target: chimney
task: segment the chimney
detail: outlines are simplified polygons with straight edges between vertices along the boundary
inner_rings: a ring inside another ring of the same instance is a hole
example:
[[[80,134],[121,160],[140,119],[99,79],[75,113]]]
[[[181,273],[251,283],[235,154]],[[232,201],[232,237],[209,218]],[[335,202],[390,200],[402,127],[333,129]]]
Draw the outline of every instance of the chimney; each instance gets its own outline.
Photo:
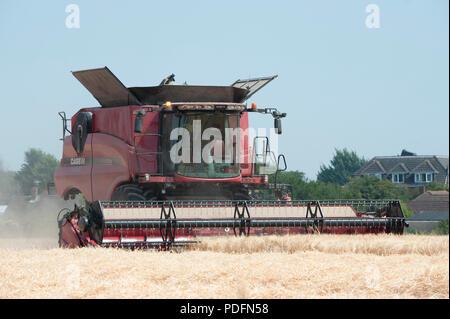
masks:
[[[401,153],[401,156],[415,156],[418,154],[410,152],[404,149],[403,149]]]

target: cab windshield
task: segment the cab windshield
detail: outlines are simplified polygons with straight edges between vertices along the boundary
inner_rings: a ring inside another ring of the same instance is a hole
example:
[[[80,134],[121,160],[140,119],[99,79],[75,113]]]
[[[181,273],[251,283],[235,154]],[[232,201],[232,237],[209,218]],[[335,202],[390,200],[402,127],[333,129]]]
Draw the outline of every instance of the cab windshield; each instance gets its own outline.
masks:
[[[197,178],[226,178],[235,177],[240,174],[239,167],[239,115],[234,113],[214,112],[201,112],[197,113],[183,113],[179,118],[179,127],[185,129],[189,134],[189,160],[175,165],[175,172],[180,175]]]

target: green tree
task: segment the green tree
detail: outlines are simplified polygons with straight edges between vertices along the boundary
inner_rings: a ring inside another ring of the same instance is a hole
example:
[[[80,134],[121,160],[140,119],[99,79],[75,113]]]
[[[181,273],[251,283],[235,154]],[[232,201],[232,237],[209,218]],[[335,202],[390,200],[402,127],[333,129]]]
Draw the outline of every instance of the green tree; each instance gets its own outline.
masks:
[[[292,186],[292,193],[293,199],[302,200],[347,199],[398,199],[406,201],[411,199],[408,189],[405,185],[398,185],[393,183],[389,180],[380,180],[376,177],[372,176],[364,176],[352,178],[344,187],[335,183],[326,183],[319,181],[309,181],[303,172],[295,171],[287,171],[278,173],[277,183],[282,184],[288,184]],[[274,174],[269,177],[269,183],[274,183]],[[265,194],[264,198],[269,199]]]
[[[282,184],[288,184],[292,186],[292,194],[293,198],[299,200],[306,200],[313,199],[317,200],[326,199],[338,199],[344,197],[344,189],[340,185],[332,183],[327,183],[316,181],[309,181],[305,176],[304,172],[294,171],[288,171],[286,172],[280,172],[278,175],[277,183]],[[274,175],[269,176],[269,182],[274,183]]]
[[[320,169],[317,175],[317,181],[328,183],[335,183],[341,185],[345,185],[350,179],[353,173],[368,162],[364,158],[360,158],[354,151],[349,151],[345,148],[342,150],[335,149],[335,153],[331,161],[329,166],[321,165]]]
[[[408,207],[403,201],[401,204],[401,206],[402,210],[406,218],[412,217],[414,214],[413,210]]]
[[[406,185],[397,185],[386,179],[381,180],[376,177],[372,176],[359,176],[351,179],[349,183],[345,187],[347,196],[352,196],[348,198],[363,199],[391,199],[410,200],[410,196]]]
[[[25,160],[20,169],[15,175],[15,179],[19,185],[21,190],[24,194],[28,194],[33,186],[37,185],[40,192],[43,191],[47,183],[52,182],[55,169],[58,167],[58,160],[53,155],[46,153],[38,149],[32,148],[25,152]]]
[[[449,185],[437,183],[436,182],[432,182],[432,183],[426,185],[426,190],[429,191],[449,191]]]
[[[299,171],[283,171],[278,173],[277,178],[277,184],[289,184],[292,188],[292,192],[291,196],[292,196],[296,199],[302,198],[298,195],[303,192],[302,191],[307,181],[304,173]],[[260,199],[269,199],[271,200],[275,199],[273,191],[267,191],[265,190],[260,192]],[[269,183],[275,183],[275,174],[271,174],[273,175],[269,175]]]
[[[441,220],[438,226],[434,231],[436,234],[443,235],[448,235],[449,233],[449,221],[448,219],[446,220]]]

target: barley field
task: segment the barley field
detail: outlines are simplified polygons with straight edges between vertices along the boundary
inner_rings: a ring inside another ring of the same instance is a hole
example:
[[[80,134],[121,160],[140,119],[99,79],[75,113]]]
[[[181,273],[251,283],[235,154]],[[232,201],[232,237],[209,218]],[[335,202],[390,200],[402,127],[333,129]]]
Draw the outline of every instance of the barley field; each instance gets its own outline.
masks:
[[[0,240],[0,298],[232,298],[449,298],[449,236],[415,235],[293,235],[243,238],[218,238],[206,239],[199,245],[186,250],[168,252],[146,251],[129,251],[117,249],[89,248],[66,250],[55,248],[55,240],[46,238],[8,239]]]

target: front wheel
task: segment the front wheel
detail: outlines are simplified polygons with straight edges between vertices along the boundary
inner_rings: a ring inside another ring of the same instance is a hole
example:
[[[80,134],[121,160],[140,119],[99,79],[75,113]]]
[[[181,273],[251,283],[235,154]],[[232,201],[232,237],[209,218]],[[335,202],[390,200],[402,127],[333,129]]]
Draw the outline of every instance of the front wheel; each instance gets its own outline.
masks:
[[[132,184],[125,184],[120,186],[113,192],[112,199],[114,201],[145,201],[146,199],[143,191],[139,186]]]

